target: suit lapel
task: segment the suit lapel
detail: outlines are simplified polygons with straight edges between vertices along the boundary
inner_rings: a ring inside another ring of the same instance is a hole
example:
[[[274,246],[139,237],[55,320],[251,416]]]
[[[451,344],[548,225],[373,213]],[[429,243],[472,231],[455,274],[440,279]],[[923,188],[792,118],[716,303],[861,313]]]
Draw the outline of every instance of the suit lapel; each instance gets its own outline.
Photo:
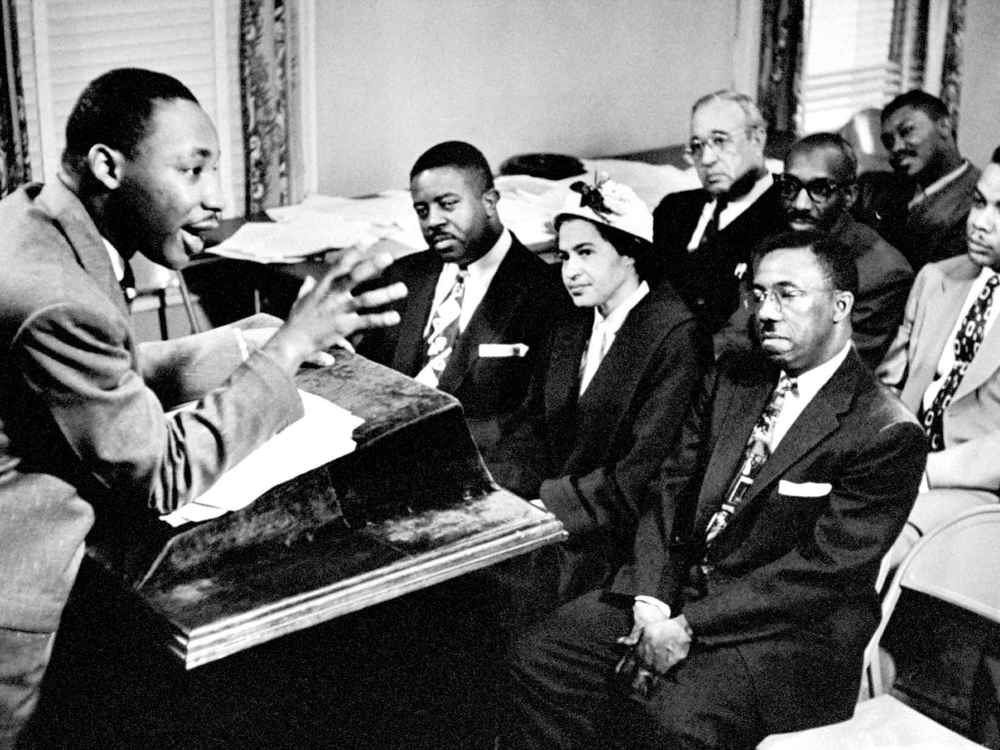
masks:
[[[994,319],[967,371],[954,395],[953,400],[958,400],[974,391],[995,374],[1000,366],[1000,320]],[[1000,305],[1000,291],[995,291],[993,305]]]
[[[515,242],[501,262],[482,300],[473,313],[466,328],[462,333],[439,381],[439,389],[454,394],[459,388],[478,356],[479,345],[485,343],[502,343],[504,331],[510,318],[516,314],[522,303],[523,287],[520,280],[523,276],[518,250],[520,244]]]
[[[120,285],[117,280],[106,245],[89,215],[81,202],[59,179],[46,184],[43,190],[44,204],[52,217],[56,219],[68,239],[80,265],[101,287],[124,318],[129,319],[130,313]]]
[[[577,420],[580,380],[580,367],[592,328],[592,315],[583,314],[586,310],[570,317],[554,331],[551,350],[551,366],[545,385],[545,401],[546,423],[549,434],[548,442],[553,453],[560,457],[557,465],[562,467],[577,442]]]
[[[424,333],[433,303],[434,295],[442,266],[441,262],[431,262],[421,272],[406,280],[408,291],[406,313],[402,315],[399,326],[398,341],[393,358],[393,369],[415,377],[423,365],[426,352]]]
[[[723,408],[723,412],[713,415],[713,430],[714,442],[699,494],[699,508],[694,533],[700,534],[707,525],[709,519],[720,506],[740,466],[752,430],[769,400],[777,381],[777,371],[772,377],[758,380],[751,384],[734,384],[731,388],[728,398],[724,397],[717,402],[715,409]]]
[[[847,358],[828,381],[813,398],[795,421],[772,454],[762,466],[744,501],[733,514],[734,519],[771,485],[781,477],[798,461],[809,453],[839,426],[841,415],[849,410],[854,397],[857,380],[863,367],[853,347]]]

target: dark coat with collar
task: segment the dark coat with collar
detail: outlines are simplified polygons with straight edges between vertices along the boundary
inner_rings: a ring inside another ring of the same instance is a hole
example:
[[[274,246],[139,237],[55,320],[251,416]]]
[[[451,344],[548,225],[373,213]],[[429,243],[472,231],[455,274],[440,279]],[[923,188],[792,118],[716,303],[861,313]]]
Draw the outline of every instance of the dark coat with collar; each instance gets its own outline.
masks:
[[[54,632],[84,551],[84,541],[96,519],[96,530],[127,532],[157,511],[166,512],[194,499],[263,441],[303,414],[295,383],[266,356],[254,353],[244,365],[235,335],[225,328],[168,342],[138,345],[130,324],[129,313],[103,240],[79,199],[59,181],[25,186],[0,202],[0,221],[5,239],[0,245],[0,446],[0,627],[39,632]],[[165,417],[164,406],[208,395],[195,409]]]
[[[439,382],[439,389],[455,396],[461,401],[474,438],[485,453],[495,444],[502,424],[516,409],[525,397],[532,367],[543,344],[550,321],[559,311],[570,308],[570,301],[553,268],[529,251],[513,236],[512,246],[500,264],[485,295],[459,337]],[[426,348],[424,333],[432,309],[436,285],[444,263],[434,252],[426,251],[401,258],[378,279],[377,286],[401,281],[408,286],[408,296],[390,306],[401,314],[399,326],[366,332],[355,346],[360,354],[411,377],[417,375],[425,364]],[[528,350],[525,357],[479,357],[479,347],[483,344],[519,344],[527,344]]]
[[[593,308],[575,309],[553,326],[526,401],[511,429],[503,435],[497,457],[487,461],[498,483],[527,498],[538,498],[562,521],[570,535],[568,547],[579,555],[592,551],[592,559],[564,572],[566,597],[601,584],[604,576],[620,564],[620,550],[627,546],[661,463],[672,449],[693,396],[711,360],[709,336],[669,284],[661,284],[631,309],[583,396],[579,395],[581,363],[592,333]]]
[[[859,197],[851,211],[857,219],[874,229],[905,256],[915,272],[925,265],[966,253],[966,221],[982,170],[970,165],[961,176],[910,210],[908,204],[914,193],[914,184],[907,176],[886,172],[866,172],[859,176]]]
[[[680,449],[664,464],[662,502],[640,521],[632,563],[620,570],[612,591],[633,595],[650,593],[676,606],[687,618],[700,648],[736,647],[763,692],[775,696],[762,709],[779,732],[805,725],[843,720],[851,715],[857,694],[863,651],[881,617],[875,583],[881,560],[899,534],[916,496],[926,457],[926,442],[920,426],[902,404],[875,381],[853,350],[807,406],[761,469],[752,488],[708,553],[712,571],[700,581],[692,567],[704,558],[704,531],[737,472],[750,432],[774,390],[779,371],[755,355],[722,362],[714,382],[705,390],[681,436]],[[830,694],[799,717],[801,690],[821,682]]]
[[[723,327],[740,305],[740,268],[748,268],[753,248],[765,238],[786,228],[779,188],[775,183],[737,218],[718,232],[712,241],[690,252],[686,248],[697,226],[705,205],[714,198],[707,190],[699,189],[674,193],[665,196],[654,212],[654,245],[661,276],[670,282],[694,311],[706,321],[713,334]]]

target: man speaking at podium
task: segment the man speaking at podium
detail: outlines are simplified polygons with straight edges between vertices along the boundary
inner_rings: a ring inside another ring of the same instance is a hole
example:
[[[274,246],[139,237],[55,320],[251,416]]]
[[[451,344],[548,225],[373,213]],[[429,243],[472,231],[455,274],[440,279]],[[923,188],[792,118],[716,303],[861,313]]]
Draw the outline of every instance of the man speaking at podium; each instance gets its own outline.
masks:
[[[0,478],[0,748],[13,748],[35,705],[62,612],[83,555],[85,538],[93,525],[146,512],[165,513],[191,501],[269,437],[303,415],[293,376],[304,360],[360,329],[396,324],[396,313],[364,314],[363,308],[385,304],[406,295],[401,285],[352,296],[353,287],[389,266],[392,257],[345,258],[295,304],[286,322],[257,318],[173,341],[139,345],[132,330],[124,287],[130,276],[128,260],[137,252],[166,267],[179,269],[203,246],[198,234],[216,226],[222,205],[218,173],[219,139],[211,121],[188,89],[170,76],[139,69],[117,69],[89,83],[69,116],[60,174],[51,184],[28,183],[0,203],[4,240],[0,245]],[[196,407],[167,417],[163,409],[196,398]]]

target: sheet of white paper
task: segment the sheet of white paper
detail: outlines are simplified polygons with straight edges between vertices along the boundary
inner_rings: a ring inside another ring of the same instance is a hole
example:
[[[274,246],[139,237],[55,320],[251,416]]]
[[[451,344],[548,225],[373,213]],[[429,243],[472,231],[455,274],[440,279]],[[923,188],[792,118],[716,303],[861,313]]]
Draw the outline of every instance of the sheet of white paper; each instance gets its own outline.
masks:
[[[169,514],[160,519],[176,527],[189,522],[206,520],[246,506],[275,486],[351,452],[357,447],[350,435],[364,420],[324,398],[299,390],[305,412],[303,417],[274,436],[221,477],[208,491],[194,501]]]

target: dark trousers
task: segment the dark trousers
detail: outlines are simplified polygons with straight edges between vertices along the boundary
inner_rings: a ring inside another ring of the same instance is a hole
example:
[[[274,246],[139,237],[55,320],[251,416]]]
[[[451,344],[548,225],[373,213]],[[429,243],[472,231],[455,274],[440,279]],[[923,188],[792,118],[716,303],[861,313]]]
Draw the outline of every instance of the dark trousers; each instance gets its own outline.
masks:
[[[18,737],[27,724],[37,703],[40,686],[51,656],[55,633],[38,633],[0,628],[0,750],[8,750],[17,746]]]
[[[632,624],[631,603],[592,592],[559,609],[552,616],[518,640],[511,655],[511,700],[510,723],[501,737],[504,750],[519,748],[727,748],[752,747],[767,734],[756,708],[756,698],[748,670],[736,648],[693,649],[687,658],[646,697],[632,691],[627,680],[614,676],[614,666],[625,650],[614,641],[629,632]]]

